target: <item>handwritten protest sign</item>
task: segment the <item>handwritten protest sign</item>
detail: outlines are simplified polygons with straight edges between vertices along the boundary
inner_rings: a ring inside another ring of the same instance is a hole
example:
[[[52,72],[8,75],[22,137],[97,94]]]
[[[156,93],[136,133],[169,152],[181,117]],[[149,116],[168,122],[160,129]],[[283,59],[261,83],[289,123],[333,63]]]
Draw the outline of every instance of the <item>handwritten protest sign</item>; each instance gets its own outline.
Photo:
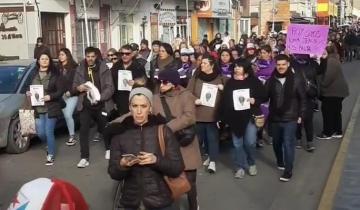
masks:
[[[322,25],[317,25],[295,24],[290,24],[288,28],[287,35],[286,47],[291,53],[302,54],[313,54],[320,55],[324,52],[327,42],[328,34],[328,30],[329,30],[328,26]]]

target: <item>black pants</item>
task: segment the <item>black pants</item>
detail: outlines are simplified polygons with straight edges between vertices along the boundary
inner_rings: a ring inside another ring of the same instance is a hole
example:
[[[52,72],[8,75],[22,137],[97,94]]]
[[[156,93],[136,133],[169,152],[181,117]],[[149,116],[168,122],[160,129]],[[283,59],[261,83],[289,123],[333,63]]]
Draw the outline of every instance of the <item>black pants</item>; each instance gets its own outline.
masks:
[[[197,210],[198,207],[197,196],[196,180],[197,172],[196,170],[188,170],[190,171],[185,171],[187,178],[190,183],[191,187],[191,189],[187,194],[188,201],[189,205],[189,210]]]
[[[89,137],[90,127],[92,120],[97,124],[98,129],[99,133],[103,134],[104,129],[107,123],[107,117],[103,115],[101,109],[99,110],[93,110],[86,107],[84,107],[82,111],[80,113],[80,146],[81,158],[89,159]],[[110,146],[109,142],[104,140],[106,150],[109,150]]]
[[[307,142],[312,142],[313,140],[314,131],[313,124],[313,112],[314,104],[311,100],[307,104],[304,119],[302,119],[302,123],[297,125],[299,126],[297,128],[296,136],[298,140],[302,139],[302,127],[304,127],[306,138]],[[310,100],[312,99],[307,99]]]
[[[342,134],[342,104],[343,98],[339,97],[322,97],[321,99],[322,103],[321,108],[323,119],[323,132],[326,136],[330,136],[334,134]]]

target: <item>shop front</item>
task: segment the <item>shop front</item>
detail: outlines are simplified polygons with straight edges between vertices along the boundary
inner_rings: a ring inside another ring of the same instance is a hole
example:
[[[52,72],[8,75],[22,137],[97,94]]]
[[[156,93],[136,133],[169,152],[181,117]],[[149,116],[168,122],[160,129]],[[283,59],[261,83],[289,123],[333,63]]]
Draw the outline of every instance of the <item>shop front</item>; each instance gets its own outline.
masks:
[[[217,33],[223,34],[227,31],[233,38],[234,34],[234,26],[236,22],[232,16],[231,12],[231,8],[230,1],[226,0],[204,0],[200,1],[195,1],[195,11],[192,15],[192,40],[193,42],[197,41],[201,41],[206,34],[209,40],[209,41],[213,39]]]

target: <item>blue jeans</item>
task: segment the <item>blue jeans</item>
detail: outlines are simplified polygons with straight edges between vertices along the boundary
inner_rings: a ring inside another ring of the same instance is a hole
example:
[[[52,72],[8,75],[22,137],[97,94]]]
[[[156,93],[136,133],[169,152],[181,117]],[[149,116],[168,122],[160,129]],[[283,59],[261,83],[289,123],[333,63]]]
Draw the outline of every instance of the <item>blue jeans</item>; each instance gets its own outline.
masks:
[[[47,113],[45,114],[39,114],[39,118],[36,118],[36,129],[38,136],[41,140],[43,142],[47,143],[48,149],[48,154],[51,155],[55,155],[55,139],[54,132],[57,119],[55,118],[48,118],[48,114]]]
[[[249,166],[255,165],[255,153],[256,147],[257,133],[257,129],[255,125],[251,122],[249,122],[247,126],[243,137],[237,137],[233,132],[232,137],[232,139],[234,148],[233,152],[234,151],[233,155],[235,167],[236,170],[240,169],[244,169],[245,170],[249,168]]]
[[[209,155],[210,161],[216,161],[218,157],[219,151],[219,134],[217,126],[215,122],[197,122],[196,125],[196,131],[201,145],[205,144],[204,145],[205,152]]]
[[[69,98],[65,97],[64,98],[66,105],[67,106],[63,109],[62,110],[67,126],[68,130],[70,136],[74,136],[75,134],[75,126],[73,116],[74,111],[77,105],[78,97],[76,96],[74,96]]]
[[[287,172],[291,173],[293,168],[293,163],[295,158],[295,154],[296,136],[297,122],[295,121],[291,121],[293,122],[272,122],[271,124],[272,128],[273,142],[273,147],[274,151],[277,161],[277,165],[280,166],[285,166],[285,172]]]

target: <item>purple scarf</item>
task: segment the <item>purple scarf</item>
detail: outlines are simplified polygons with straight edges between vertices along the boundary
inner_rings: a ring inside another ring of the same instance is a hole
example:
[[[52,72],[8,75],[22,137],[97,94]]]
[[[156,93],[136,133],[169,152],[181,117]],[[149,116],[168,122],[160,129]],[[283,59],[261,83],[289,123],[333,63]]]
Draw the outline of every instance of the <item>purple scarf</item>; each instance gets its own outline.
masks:
[[[257,70],[256,75],[259,79],[264,80],[268,80],[271,76],[275,68],[275,61],[273,60],[268,61],[260,59],[258,60],[257,60],[256,64],[258,68],[258,72]]]
[[[232,74],[231,67],[230,69],[231,63],[227,64],[221,64],[221,71],[222,75],[227,77],[230,78],[231,78]]]

